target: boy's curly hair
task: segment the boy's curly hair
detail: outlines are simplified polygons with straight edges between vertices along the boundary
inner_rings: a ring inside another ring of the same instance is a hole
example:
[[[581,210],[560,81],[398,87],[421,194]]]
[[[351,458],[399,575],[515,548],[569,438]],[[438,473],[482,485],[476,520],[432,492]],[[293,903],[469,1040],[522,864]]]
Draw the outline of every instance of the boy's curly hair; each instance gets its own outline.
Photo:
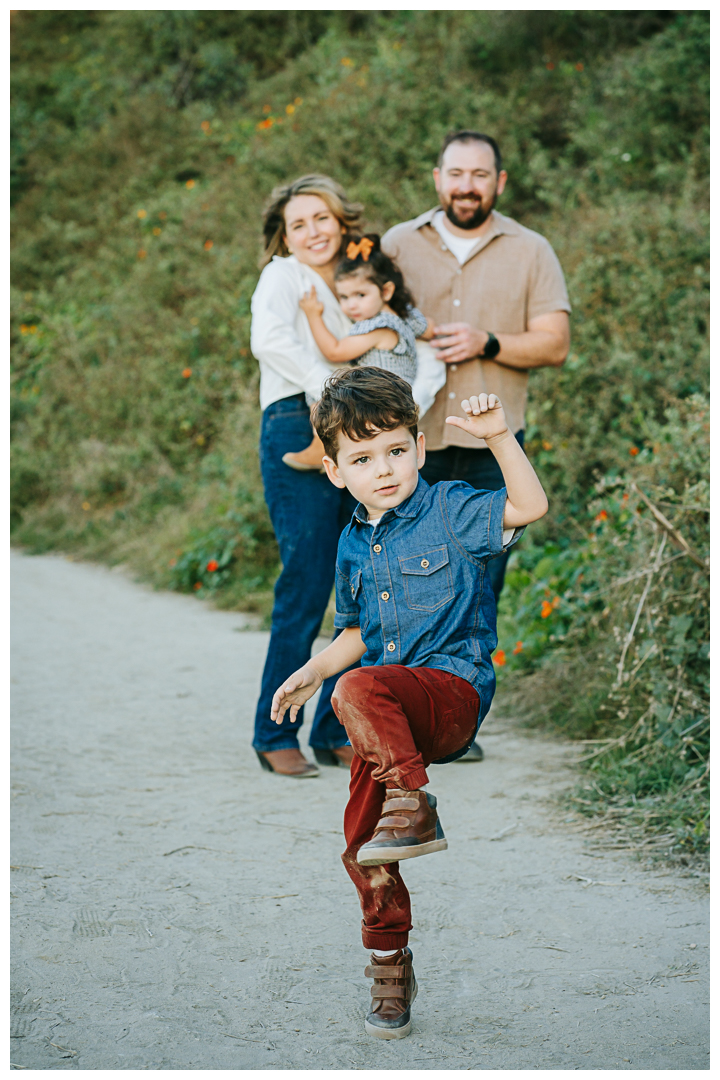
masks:
[[[408,309],[414,305],[412,294],[406,285],[401,271],[392,259],[381,250],[379,234],[367,234],[363,236],[349,236],[344,246],[345,252],[334,272],[335,281],[354,276],[363,276],[378,286],[381,290],[386,283],[391,282],[396,286],[393,295],[387,302],[389,307],[401,318],[406,318]],[[363,247],[367,257],[356,249]],[[354,258],[350,255],[355,251]]]
[[[410,384],[396,374],[387,370],[369,366],[360,368],[350,368],[334,375],[326,382],[321,398],[313,406],[311,417],[313,425],[324,446],[326,453],[337,463],[338,438],[340,431],[353,441],[370,438],[382,431],[390,431],[402,426],[407,427],[416,441],[419,410],[413,398]]]

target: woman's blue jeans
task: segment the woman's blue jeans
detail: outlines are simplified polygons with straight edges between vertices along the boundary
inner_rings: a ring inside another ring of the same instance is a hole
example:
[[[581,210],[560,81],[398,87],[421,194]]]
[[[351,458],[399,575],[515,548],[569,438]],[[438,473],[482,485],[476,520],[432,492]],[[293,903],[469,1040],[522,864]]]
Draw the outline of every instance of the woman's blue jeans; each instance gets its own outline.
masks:
[[[337,547],[341,532],[350,519],[356,503],[347,490],[335,488],[323,473],[295,471],[281,461],[284,453],[300,451],[310,443],[313,433],[304,394],[298,394],[271,404],[263,412],[260,445],[260,462],[266,500],[280,551],[282,571],[276,583],[271,635],[264,668],[255,722],[254,748],[260,752],[298,747],[298,731],[303,721],[303,709],[299,711],[297,720],[291,724],[287,713],[279,726],[270,720],[270,710],[273,694],[286,678],[309,660],[313,643],[318,635],[334,582]],[[331,706],[331,694],[341,673],[323,683],[309,739],[312,748],[333,749],[347,745],[347,737]]]

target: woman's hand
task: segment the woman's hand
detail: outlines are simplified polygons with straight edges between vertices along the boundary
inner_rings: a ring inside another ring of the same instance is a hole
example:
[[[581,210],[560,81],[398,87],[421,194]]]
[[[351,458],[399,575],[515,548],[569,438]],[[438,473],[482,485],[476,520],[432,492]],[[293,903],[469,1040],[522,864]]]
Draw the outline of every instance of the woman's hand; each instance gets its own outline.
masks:
[[[286,712],[290,708],[290,722],[295,722],[299,708],[307,702],[321,685],[323,680],[311,664],[307,664],[291,675],[275,693],[273,697],[271,709],[271,719],[280,725]]]
[[[311,286],[311,290],[300,299],[299,304],[300,308],[309,316],[313,315],[318,317],[322,315],[324,309],[324,305],[317,297],[315,286]]]
[[[480,439],[490,440],[508,431],[507,423],[502,405],[496,395],[481,394],[462,401],[461,405],[468,417],[451,416],[446,418],[446,423],[460,428]]]

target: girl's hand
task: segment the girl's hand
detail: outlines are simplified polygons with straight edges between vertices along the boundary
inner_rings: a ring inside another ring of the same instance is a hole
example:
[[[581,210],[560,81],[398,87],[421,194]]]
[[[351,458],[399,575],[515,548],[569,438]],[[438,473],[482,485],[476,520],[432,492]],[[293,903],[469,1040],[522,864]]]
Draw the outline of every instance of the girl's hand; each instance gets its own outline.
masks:
[[[311,665],[307,664],[290,676],[274,694],[271,709],[271,719],[280,725],[286,712],[290,708],[290,722],[295,722],[299,708],[307,702],[321,685],[323,680]]]
[[[493,394],[481,394],[462,401],[461,405],[468,417],[450,416],[446,418],[446,423],[466,431],[479,439],[489,440],[508,431],[508,427],[503,408],[499,399]]]
[[[324,305],[317,297],[315,286],[312,286],[309,292],[302,297],[299,302],[299,306],[308,316],[313,315],[321,316],[324,309]]]

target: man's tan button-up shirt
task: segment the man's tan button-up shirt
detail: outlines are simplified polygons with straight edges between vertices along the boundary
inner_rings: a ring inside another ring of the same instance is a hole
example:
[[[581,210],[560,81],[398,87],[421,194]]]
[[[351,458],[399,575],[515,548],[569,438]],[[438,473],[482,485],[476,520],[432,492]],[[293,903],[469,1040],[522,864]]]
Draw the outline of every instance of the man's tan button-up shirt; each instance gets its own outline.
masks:
[[[548,240],[493,209],[491,226],[461,267],[431,223],[438,206],[415,219],[392,227],[382,239],[383,250],[397,262],[420,310],[437,323],[463,322],[496,334],[526,332],[530,319],[556,311],[571,311],[562,269]],[[512,431],[516,432],[524,427],[528,372],[491,360],[475,359],[447,366],[447,381],[421,422],[429,450],[438,450],[450,445],[473,447],[486,445],[465,432],[444,423],[447,415],[464,415],[459,403],[474,393],[495,393],[501,400]]]

